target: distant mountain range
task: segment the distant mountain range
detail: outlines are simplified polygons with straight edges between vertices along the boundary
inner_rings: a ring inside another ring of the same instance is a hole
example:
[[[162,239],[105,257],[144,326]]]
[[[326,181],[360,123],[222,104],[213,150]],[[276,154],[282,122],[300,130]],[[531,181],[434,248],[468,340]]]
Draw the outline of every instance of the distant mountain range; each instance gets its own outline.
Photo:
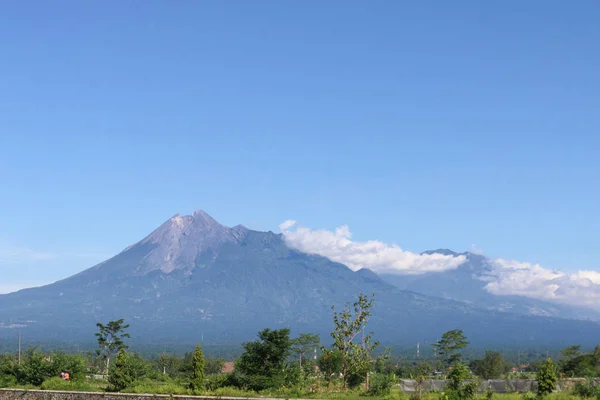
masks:
[[[130,330],[136,343],[193,343],[201,340],[214,344],[236,344],[255,337],[256,332],[264,328],[290,327],[293,332],[318,332],[326,342],[333,327],[331,306],[342,307],[345,302],[355,300],[359,292],[375,293],[376,299],[370,327],[382,342],[392,345],[432,344],[445,330],[462,328],[474,345],[559,346],[576,343],[592,346],[600,335],[600,323],[556,318],[567,314],[562,308],[522,299],[505,299],[486,294],[476,276],[485,270],[485,258],[467,253],[468,263],[456,270],[439,275],[405,276],[379,276],[367,269],[356,271],[322,257],[303,253],[289,248],[280,234],[250,230],[242,226],[230,228],[221,225],[203,211],[197,211],[193,215],[172,217],[144,239],[111,258],[76,275],[49,285],[0,296],[0,337],[12,337],[18,327],[31,340],[74,342],[92,341],[96,323],[124,317],[131,325]]]
[[[410,290],[427,295],[462,301],[491,310],[508,312],[525,315],[555,317],[577,319],[600,320],[600,312],[595,309],[557,304],[521,296],[495,295],[489,292],[485,288],[491,278],[495,278],[491,260],[481,255],[468,252],[457,253],[447,249],[439,249],[424,252],[423,254],[440,254],[452,256],[464,256],[467,260],[456,269],[419,275],[405,275],[381,274],[382,279],[403,290]]]

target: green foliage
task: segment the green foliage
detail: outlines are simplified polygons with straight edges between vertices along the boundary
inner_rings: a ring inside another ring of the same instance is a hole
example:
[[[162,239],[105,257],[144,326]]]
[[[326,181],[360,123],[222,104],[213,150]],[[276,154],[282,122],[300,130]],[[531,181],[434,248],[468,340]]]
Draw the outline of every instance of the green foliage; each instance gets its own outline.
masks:
[[[562,350],[561,352],[562,358],[559,364],[560,372],[567,377],[580,377],[597,376],[600,371],[600,348],[597,347],[592,353],[584,354],[581,351],[581,346],[577,345],[573,345]]]
[[[82,354],[69,354],[65,352],[59,352],[57,353],[52,353],[49,355],[52,365],[52,369],[53,377],[57,377],[62,370],[70,374],[70,380],[73,382],[79,382],[84,380],[86,375],[86,369],[87,359]]]
[[[96,390],[93,386],[86,382],[82,380],[76,381],[66,381],[58,377],[54,377],[44,381],[41,385],[41,389],[44,390],[70,391],[86,391],[90,392]]]
[[[572,390],[572,394],[582,398],[589,398],[596,397],[600,395],[600,391],[597,386],[590,381],[584,382],[576,382]]]
[[[292,340],[292,350],[298,357],[300,366],[302,365],[302,361],[306,354],[312,351],[318,347],[320,343],[320,337],[318,334],[306,333],[301,333],[298,337]]]
[[[259,340],[242,344],[245,350],[236,365],[236,369],[235,380],[239,387],[245,387],[254,390],[262,390],[268,388],[280,386],[283,382],[282,373],[284,369],[285,362],[290,353],[291,347],[291,341],[289,337],[290,330],[286,328],[278,330],[265,329],[258,334]]]
[[[500,378],[505,371],[505,364],[504,357],[500,353],[492,351],[486,351],[485,357],[480,360],[475,360],[469,364],[476,375],[480,376],[484,379],[495,379]]]
[[[317,361],[317,364],[319,368],[323,373],[326,381],[329,382],[337,375],[341,372],[342,358],[342,354],[339,350],[333,349],[329,349],[323,348],[322,352]]]
[[[233,383],[231,378],[231,374],[214,374],[212,375],[208,375],[205,380],[205,386],[206,390],[210,391],[214,391],[218,389],[223,387],[232,386]]]
[[[448,374],[446,388],[450,390],[458,391],[462,386],[463,382],[472,377],[471,373],[465,365],[461,363],[456,363]]]
[[[538,400],[538,396],[535,394],[531,392],[525,392],[522,396],[522,400]]]
[[[374,300],[373,296],[369,299],[366,295],[360,294],[358,300],[350,306],[349,302],[341,312],[336,312],[334,307],[331,308],[334,310],[334,330],[331,334],[334,341],[333,347],[339,351],[341,356],[340,372],[343,376],[344,389],[357,386],[364,380],[367,372],[373,370],[374,362],[370,354],[379,346],[378,342],[371,343],[372,332],[365,334],[364,330],[371,315],[371,310]],[[359,344],[355,340],[359,334],[363,334]]]
[[[45,380],[58,375],[59,371],[55,373],[55,367],[45,354],[40,349],[34,348],[29,348],[25,353],[23,361],[21,365],[15,364],[14,367],[13,372],[17,380],[21,384],[29,384],[37,386],[40,386]]]
[[[557,376],[555,367],[551,359],[549,357],[544,363],[537,373],[536,379],[538,387],[537,388],[537,393],[539,397],[543,397],[553,392],[552,391],[556,389]]]
[[[193,355],[192,362],[192,369],[190,379],[190,389],[195,393],[199,393],[205,389],[204,376],[205,362],[204,355],[201,348],[199,344],[197,344]]]
[[[217,374],[221,374],[226,361],[222,358],[214,358],[208,357],[210,358],[205,358],[205,375]]]
[[[385,374],[375,373],[370,375],[369,380],[369,388],[367,393],[372,396],[382,396],[390,394],[392,386],[397,380],[395,374]]]
[[[129,386],[133,383],[134,379],[131,374],[131,371],[128,365],[128,355],[123,348],[119,350],[116,361],[110,370],[108,381],[110,385],[109,390],[110,391],[118,392],[123,390]]]
[[[143,379],[135,382],[122,391],[125,393],[146,393],[170,395],[188,395],[192,394],[189,389],[175,382],[168,380],[164,382],[160,382],[147,379]]]
[[[184,361],[181,357],[172,356],[162,353],[155,361],[155,369],[161,374],[167,375],[170,377],[174,377],[178,376],[184,367]]]
[[[461,329],[449,331],[443,334],[441,339],[433,345],[437,355],[441,357],[445,366],[449,367],[462,360],[462,355],[459,351],[464,348],[469,344]]]
[[[124,338],[130,338],[129,334],[124,331],[130,326],[124,323],[124,319],[121,319],[109,322],[105,325],[101,323],[96,324],[100,331],[95,334],[100,348],[99,353],[104,359],[106,363],[106,370],[110,369],[110,361],[113,354],[123,349],[127,349],[128,346],[123,341]]]

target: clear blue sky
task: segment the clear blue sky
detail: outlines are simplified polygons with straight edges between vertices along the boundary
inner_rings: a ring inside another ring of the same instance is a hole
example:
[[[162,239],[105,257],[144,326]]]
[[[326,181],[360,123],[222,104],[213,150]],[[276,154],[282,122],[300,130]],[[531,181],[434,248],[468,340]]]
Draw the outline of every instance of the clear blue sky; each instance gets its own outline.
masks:
[[[475,243],[490,256],[515,259],[567,270],[600,269],[600,4],[596,1],[324,1],[252,1],[5,1],[0,4],[0,262],[3,284],[59,279],[90,266],[138,240],[174,214],[203,209],[224,224],[276,231],[280,222],[291,218],[310,228],[330,228],[347,223],[357,240],[379,239],[416,252],[445,246],[462,252]]]

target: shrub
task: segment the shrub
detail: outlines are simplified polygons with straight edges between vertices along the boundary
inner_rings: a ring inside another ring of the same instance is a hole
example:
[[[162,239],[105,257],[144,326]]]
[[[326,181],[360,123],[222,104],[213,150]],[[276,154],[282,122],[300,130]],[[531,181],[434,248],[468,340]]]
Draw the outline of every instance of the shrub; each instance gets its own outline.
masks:
[[[524,400],[536,400],[537,398],[536,394],[535,394],[531,392],[524,392],[522,398]]]
[[[572,390],[572,393],[577,396],[584,398],[591,398],[596,396],[600,393],[597,387],[591,382],[587,381],[585,382],[576,382]]]
[[[374,396],[380,396],[387,395],[391,392],[391,388],[395,381],[395,377],[393,374],[389,374],[375,373],[370,376],[370,380],[369,385],[368,394]]]
[[[207,390],[212,391],[224,387],[231,386],[232,384],[231,374],[217,374],[213,375],[208,375],[205,379],[205,385]]]
[[[536,377],[537,383],[538,384],[537,391],[537,395],[540,397],[550,394],[556,387],[557,377],[555,368],[551,359],[549,357],[539,370]]]
[[[43,390],[48,390],[71,391],[94,391],[94,387],[87,383],[81,380],[75,381],[66,381],[58,377],[54,377],[47,380],[42,383],[41,388]]]
[[[456,363],[451,370],[448,375],[448,382],[445,386],[450,390],[458,391],[461,387],[463,382],[471,377],[471,373],[465,365],[461,363]]]
[[[132,384],[134,380],[129,370],[128,365],[128,358],[127,354],[124,349],[121,349],[118,354],[116,362],[113,365],[110,370],[109,378],[108,380],[110,385],[109,390],[110,391],[118,392],[123,390]]]
[[[16,377],[13,375],[2,375],[0,372],[0,388],[6,388],[15,387],[18,383]]]

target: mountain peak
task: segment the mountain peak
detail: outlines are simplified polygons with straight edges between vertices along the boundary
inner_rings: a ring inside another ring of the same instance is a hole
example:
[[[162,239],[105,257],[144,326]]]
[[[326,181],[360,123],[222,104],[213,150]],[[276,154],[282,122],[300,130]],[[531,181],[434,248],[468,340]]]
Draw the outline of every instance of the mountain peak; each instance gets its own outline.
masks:
[[[439,254],[447,256],[451,256],[455,257],[459,256],[459,254],[451,250],[447,249],[438,249],[434,250],[428,250],[421,253],[422,254],[432,255],[435,254]]]
[[[150,245],[152,248],[140,265],[135,267],[135,274],[142,275],[154,270],[159,269],[167,273],[176,270],[190,271],[194,268],[196,257],[206,250],[217,247],[228,242],[235,242],[245,235],[247,230],[241,227],[229,228],[222,225],[203,210],[197,210],[191,215],[184,215],[176,214],[140,242],[125,251],[129,250],[136,246]]]

